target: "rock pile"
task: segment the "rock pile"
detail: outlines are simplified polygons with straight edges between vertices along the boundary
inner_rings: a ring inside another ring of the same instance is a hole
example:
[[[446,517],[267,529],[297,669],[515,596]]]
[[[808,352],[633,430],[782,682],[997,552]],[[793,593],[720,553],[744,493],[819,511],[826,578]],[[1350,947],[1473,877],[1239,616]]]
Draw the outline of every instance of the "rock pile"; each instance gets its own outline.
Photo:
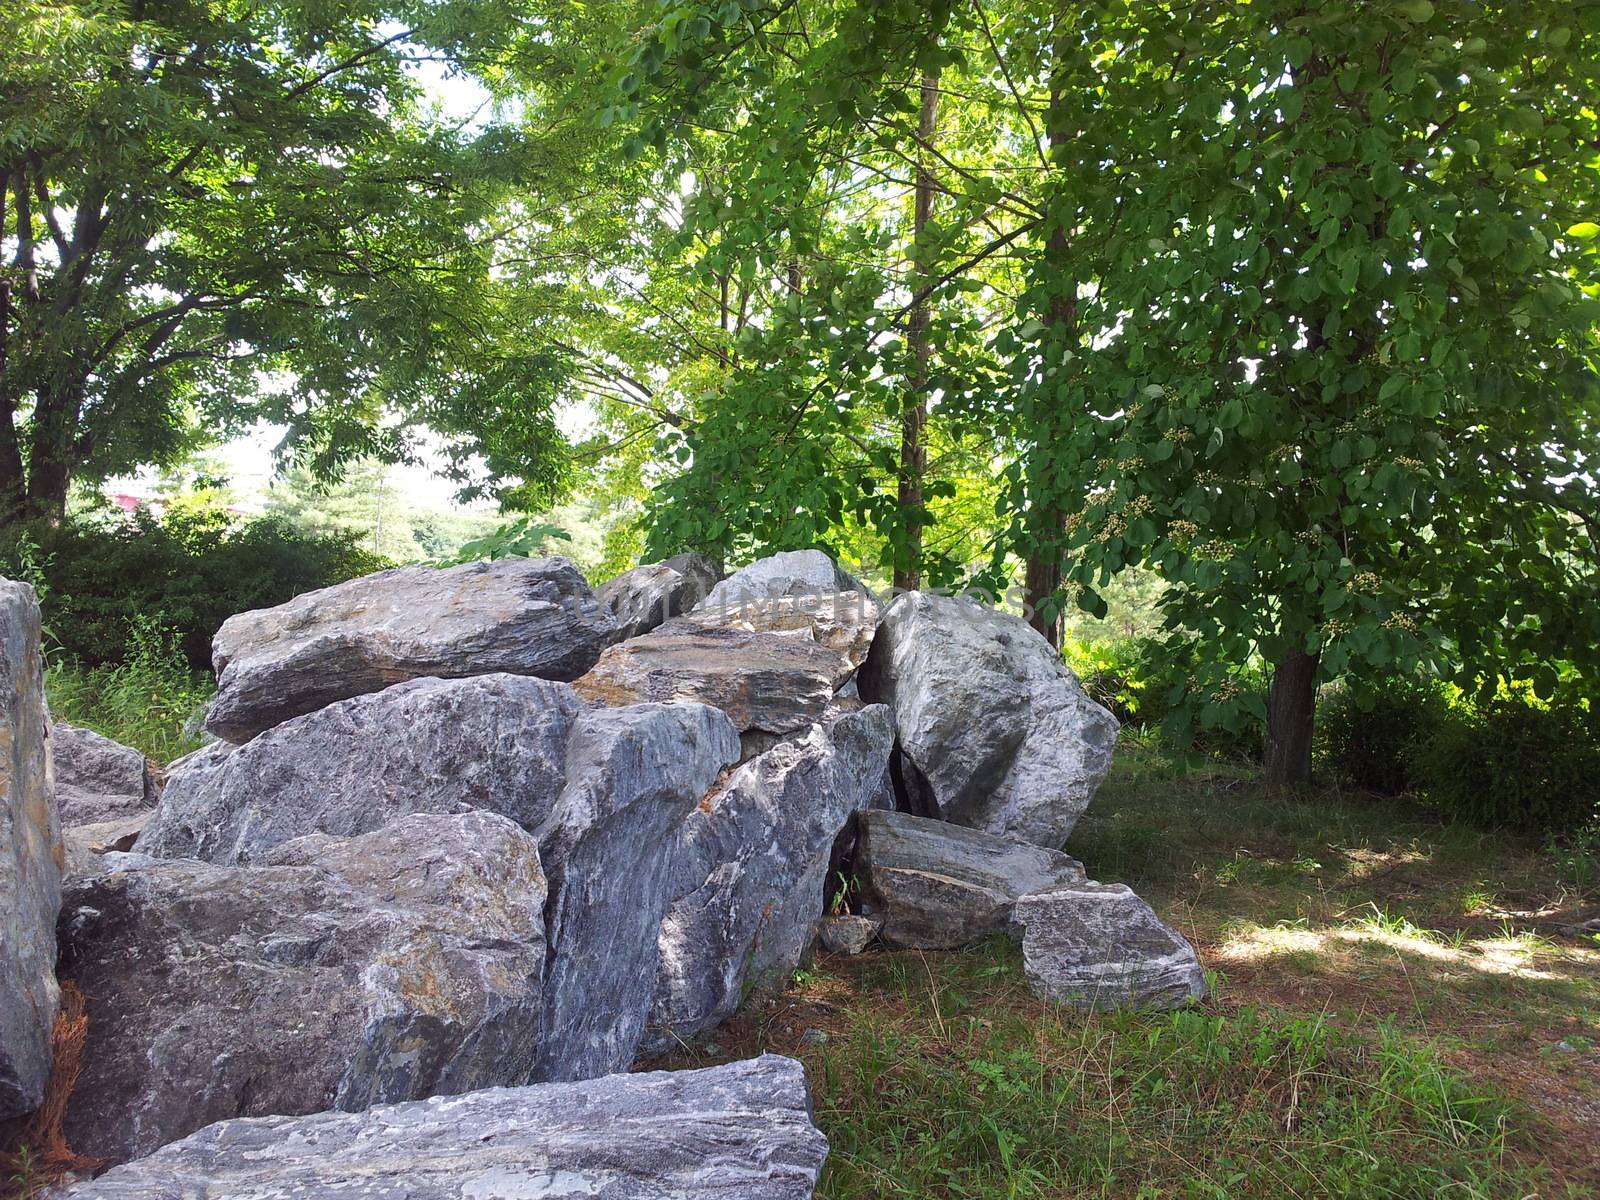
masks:
[[[1021,939],[1034,988],[1052,999],[1089,1005],[1182,1003],[1202,986],[1192,950],[1126,889],[1093,885],[1059,848],[1108,767],[1117,728],[1038,635],[1019,619],[945,596],[912,592],[885,606],[823,554],[810,550],[764,559],[723,580],[695,555],[636,569],[593,594],[565,559],[389,571],[228,620],[213,646],[220,686],[206,725],[222,739],[174,764],[159,798],[141,758],[79,731],[61,731],[62,805],[78,824],[93,816],[144,822],[131,853],[97,853],[70,872],[63,899],[37,677],[37,613],[24,589],[2,595],[12,752],[4,810],[14,830],[0,863],[9,924],[0,975],[0,1106],[21,1112],[39,1099],[55,990],[53,925],[60,897],[60,974],[88,997],[90,1042],[66,1122],[75,1148],[113,1163],[149,1155],[96,1181],[83,1196],[389,1194],[378,1180],[415,1177],[415,1195],[809,1196],[824,1148],[807,1118],[799,1065],[773,1059],[679,1076],[622,1076],[640,1057],[699,1036],[731,1015],[751,989],[788,979],[820,937],[830,950],[955,946],[999,933]],[[370,1153],[370,1183],[349,1174]],[[477,1127],[511,1131],[482,1142]]]

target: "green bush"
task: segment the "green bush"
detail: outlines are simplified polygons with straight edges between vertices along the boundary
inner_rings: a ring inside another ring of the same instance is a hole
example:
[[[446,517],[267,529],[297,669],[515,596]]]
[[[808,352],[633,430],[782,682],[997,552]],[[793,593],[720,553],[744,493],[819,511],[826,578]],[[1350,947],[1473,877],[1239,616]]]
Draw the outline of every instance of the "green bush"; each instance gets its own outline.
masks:
[[[164,764],[200,746],[199,718],[214,689],[208,673],[194,671],[178,647],[176,636],[148,617],[135,618],[133,632],[119,664],[86,668],[65,660],[52,663],[46,671],[46,690],[52,714],[70,723],[85,726],[134,748]]]
[[[1487,701],[1454,707],[1432,736],[1419,745],[1412,764],[1412,778],[1428,803],[1446,817],[1493,828],[1563,834],[1583,829],[1600,819],[1600,711],[1579,697],[1561,694],[1547,704],[1518,693],[1502,693]]]
[[[1320,767],[1361,789],[1392,797],[1412,790],[1418,782],[1412,777],[1420,747],[1437,735],[1442,723],[1451,718],[1445,689],[1436,682],[1421,680],[1393,680],[1376,687],[1339,683],[1325,689],[1318,703],[1317,753]]]
[[[311,536],[274,517],[240,523],[222,511],[183,512],[161,521],[144,511],[132,517],[13,528],[0,537],[0,575],[32,582],[40,593],[49,652],[87,667],[122,663],[142,620],[175,636],[182,654],[194,669],[209,669],[211,638],[223,620],[237,612],[281,603],[297,595],[391,565],[355,544],[354,535]]]
[[[1228,688],[1236,697],[1229,705],[1209,704],[1192,682],[1202,666],[1197,641],[1143,637],[1091,643],[1069,643],[1066,661],[1077,671],[1088,695],[1113,713],[1124,726],[1161,732],[1175,746],[1236,760],[1259,761],[1263,751],[1263,731],[1258,713],[1249,705],[1249,698],[1265,696],[1267,681],[1261,670],[1245,666],[1230,672]]]

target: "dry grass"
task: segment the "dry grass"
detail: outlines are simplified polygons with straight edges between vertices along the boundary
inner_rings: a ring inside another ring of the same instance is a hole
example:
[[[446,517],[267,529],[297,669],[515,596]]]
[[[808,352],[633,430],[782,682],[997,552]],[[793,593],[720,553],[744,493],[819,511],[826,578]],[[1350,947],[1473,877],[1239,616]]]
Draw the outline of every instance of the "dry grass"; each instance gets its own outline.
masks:
[[[89,1024],[85,999],[75,984],[64,984],[52,1038],[52,1067],[40,1108],[8,1133],[0,1131],[0,1146],[7,1147],[0,1154],[0,1195],[10,1200],[27,1200],[60,1180],[68,1172],[94,1168],[97,1162],[73,1152],[65,1138],[64,1127],[68,1104],[80,1073]]]

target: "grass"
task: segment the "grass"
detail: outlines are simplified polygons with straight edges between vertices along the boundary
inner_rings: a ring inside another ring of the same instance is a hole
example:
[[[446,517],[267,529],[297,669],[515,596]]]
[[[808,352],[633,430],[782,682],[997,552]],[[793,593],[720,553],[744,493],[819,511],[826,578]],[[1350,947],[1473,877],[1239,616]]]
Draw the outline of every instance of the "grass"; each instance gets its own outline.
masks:
[[[1215,985],[1207,1003],[1182,1013],[1087,1015],[1038,1003],[1028,992],[1017,949],[1002,942],[951,955],[890,952],[820,959],[781,996],[758,999],[730,1025],[665,1065],[703,1065],[769,1049],[805,1059],[832,1152],[819,1195],[837,1200],[865,1198],[1250,1197],[1573,1197],[1594,1195],[1600,1175],[1592,1150],[1600,1134],[1600,944],[1557,931],[1595,901],[1593,843],[1556,847],[1440,824],[1422,811],[1328,788],[1289,799],[1267,793],[1251,770],[1175,756],[1128,737],[1113,773],[1068,847],[1097,879],[1130,883],[1195,943]]]
[[[65,661],[54,661],[46,669],[46,691],[52,713],[62,720],[89,728],[139,750],[162,765],[201,746],[199,719],[215,688],[209,675],[193,672],[177,649],[174,637],[152,625],[137,626],[122,664],[87,668]]]

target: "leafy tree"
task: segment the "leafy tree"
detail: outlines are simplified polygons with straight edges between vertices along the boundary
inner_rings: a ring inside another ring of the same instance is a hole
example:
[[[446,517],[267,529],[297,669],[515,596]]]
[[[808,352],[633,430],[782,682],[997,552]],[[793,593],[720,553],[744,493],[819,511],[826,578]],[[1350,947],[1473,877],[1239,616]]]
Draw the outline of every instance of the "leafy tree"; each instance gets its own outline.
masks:
[[[146,0],[108,6],[84,0],[13,0],[0,21],[0,225],[7,262],[0,269],[0,520],[61,517],[70,481],[178,459],[197,444],[262,419],[288,427],[290,445],[321,471],[360,454],[400,455],[408,427],[422,423],[453,437],[464,482],[477,455],[511,496],[537,505],[561,490],[568,477],[562,440],[549,414],[570,369],[514,304],[494,267],[527,217],[505,206],[507,184],[540,166],[524,139],[504,123],[451,124],[423,110],[415,63],[492,66],[516,30],[513,7],[352,0],[323,4],[213,0]]]
[[[1595,36],[1561,3],[1437,7],[1430,2],[1083,4],[1067,15],[1019,0],[969,5],[766,4],[675,4],[619,51],[610,115],[672,168],[712,145],[720,175],[691,177],[682,226],[705,248],[697,261],[766,285],[720,367],[664,442],[679,464],[655,491],[651,550],[694,544],[733,554],[776,545],[838,545],[866,527],[899,571],[918,566],[939,583],[970,569],[912,549],[939,496],[911,505],[904,406],[922,394],[906,317],[924,299],[931,308],[930,434],[985,447],[1001,486],[984,581],[1001,586],[1020,557],[1040,629],[1055,634],[1063,599],[1103,613],[1099,589],[1129,566],[1155,571],[1167,623],[1193,672],[1175,687],[1179,721],[1235,731],[1266,721],[1269,775],[1281,783],[1307,777],[1314,692],[1320,679],[1431,668],[1485,680],[1505,671],[1552,683],[1554,659],[1591,660],[1600,639],[1592,485],[1596,403]],[[939,213],[911,255],[891,209],[908,193],[921,155],[932,158]],[[920,84],[938,74],[937,143],[918,137]],[[1264,658],[1273,668],[1267,697],[1237,683],[1242,666]],[[906,282],[928,260],[952,263],[927,292]],[[978,332],[992,331],[1011,378],[997,382]],[[779,286],[798,258],[803,290]]]
[[[337,481],[319,479],[306,467],[291,467],[268,489],[265,500],[268,513],[310,537],[342,537],[359,545],[374,556],[394,562],[414,561],[424,555],[413,525],[413,512],[390,478],[391,468],[378,459],[366,458],[346,466]]]
[[[1059,177],[1094,248],[1094,289],[1078,296],[1087,338],[1045,362],[1039,320],[1014,333],[1020,385],[1083,415],[1042,448],[1063,466],[1055,498],[1068,511],[1072,577],[1095,609],[1094,585],[1132,564],[1152,564],[1165,578],[1168,621],[1199,634],[1207,656],[1189,687],[1203,723],[1267,719],[1269,776],[1286,784],[1308,778],[1314,693],[1319,678],[1445,665],[1487,678],[1549,657],[1593,658],[1600,634],[1592,497],[1596,378],[1597,40],[1566,4],[1268,3],[1086,6],[1069,94],[1085,114]],[[1268,699],[1230,693],[1227,668],[1258,653],[1275,667]]]
[[[652,554],[692,545],[723,557],[794,545],[871,548],[900,583],[950,584],[991,556],[992,515],[968,524],[975,507],[993,509],[997,447],[990,415],[998,376],[983,341],[1014,300],[1013,254],[1039,222],[1026,193],[1042,164],[1027,100],[999,55],[986,11],[958,6],[842,3],[797,6],[689,4],[672,8],[626,51],[615,78],[618,118],[640,122],[635,148],[653,148],[671,165],[709,151],[735,171],[694,172],[683,227],[706,248],[688,269],[729,272],[753,283],[753,311],[697,407],[667,435],[666,448],[682,467],[657,487],[650,510]]]

